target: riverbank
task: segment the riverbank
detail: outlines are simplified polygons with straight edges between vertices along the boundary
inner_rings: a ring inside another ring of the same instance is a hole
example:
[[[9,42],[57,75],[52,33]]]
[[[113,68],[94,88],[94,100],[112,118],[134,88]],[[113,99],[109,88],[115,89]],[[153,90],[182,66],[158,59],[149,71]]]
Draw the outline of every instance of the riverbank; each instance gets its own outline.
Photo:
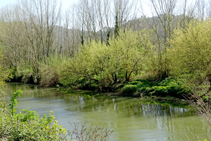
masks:
[[[112,92],[100,92],[92,90],[88,90],[82,86],[81,89],[73,89],[66,87],[61,87],[57,84],[57,90],[68,94],[69,93],[74,93],[83,94],[83,93],[91,95],[105,95],[109,96],[130,97],[134,97],[141,98],[145,99],[150,98],[154,99],[158,101],[167,101],[176,103],[180,104],[182,101],[186,101],[188,100],[184,100],[189,97],[192,93],[189,87],[185,84],[185,80],[181,78],[173,78],[171,77],[155,82],[147,80],[139,79],[129,82],[122,84],[119,88]]]
[[[147,79],[136,79],[130,82],[126,82],[118,85],[118,87],[113,91],[106,92],[98,91],[99,90],[96,84],[96,87],[91,87],[91,89],[82,83],[87,83],[83,81],[77,83],[81,86],[72,88],[70,87],[64,86],[60,83],[58,83],[52,88],[56,88],[60,92],[68,94],[69,93],[90,95],[108,96],[129,97],[133,97],[145,99],[151,99],[159,103],[171,103],[174,105],[187,105],[197,100],[193,95],[193,91],[190,86],[188,86],[187,80],[187,76],[181,76],[176,78],[172,77],[168,77],[164,79],[162,79],[158,81],[154,81]],[[208,96],[201,94],[196,95],[199,96],[205,101],[209,101],[209,98],[206,97]],[[45,86],[38,85],[38,86],[43,87]],[[209,88],[209,85],[205,87]]]
[[[140,98],[143,100],[149,100],[149,102],[151,98],[151,102],[154,101],[158,103],[171,103],[174,105],[187,105],[190,103],[189,102],[186,98],[190,95],[191,91],[185,84],[184,79],[180,78],[177,78],[177,79],[169,77],[160,81],[155,82],[147,80],[139,79],[129,82],[123,84],[117,89],[113,92],[100,92],[94,89],[92,90],[86,90],[86,88],[82,87],[80,88],[82,89],[72,89],[68,87],[64,87],[58,84],[56,85],[56,89],[61,92],[63,93],[70,94],[70,93],[86,95],[91,96],[93,95],[98,96],[108,96],[129,97],[133,97]],[[43,86],[37,85],[41,88]],[[186,97],[183,96],[186,95]]]

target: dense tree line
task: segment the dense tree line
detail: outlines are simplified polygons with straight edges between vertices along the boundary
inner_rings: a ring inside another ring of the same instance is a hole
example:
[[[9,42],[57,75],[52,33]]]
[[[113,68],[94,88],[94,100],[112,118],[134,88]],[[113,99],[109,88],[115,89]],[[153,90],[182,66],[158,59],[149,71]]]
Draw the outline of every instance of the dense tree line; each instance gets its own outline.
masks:
[[[155,61],[154,54],[154,47],[150,41],[149,33],[145,31],[140,31],[132,32],[131,30],[125,31],[120,30],[118,37],[114,38],[109,41],[109,45],[103,44],[99,42],[95,42],[95,41],[88,43],[82,47],[80,52],[74,58],[70,59],[68,64],[64,65],[64,69],[62,69],[61,73],[61,83],[65,85],[73,86],[75,83],[77,86],[77,80],[81,85],[85,85],[88,87],[92,87],[92,83],[101,91],[105,89],[110,89],[109,92],[118,85],[126,81],[128,82],[134,79],[135,75],[143,74],[148,74],[148,72],[152,70],[154,61]]]
[[[79,0],[79,2],[65,11],[62,8],[62,4],[55,0],[21,0],[19,3],[1,8],[0,17],[0,25],[1,31],[0,40],[3,57],[2,66],[16,81],[39,83],[45,86],[54,86],[58,83],[62,85],[74,88],[85,87],[96,89],[100,91],[104,91],[104,89],[114,90],[122,84],[138,78],[149,79],[154,81],[158,81],[170,76],[178,76],[185,73],[193,73],[207,70],[209,62],[208,56],[205,62],[204,58],[208,52],[209,43],[195,40],[208,35],[210,31],[201,28],[209,23],[210,9],[210,1],[198,0],[192,1],[186,0],[182,1],[174,0],[150,0],[146,2],[131,0]],[[210,74],[206,72],[201,78],[206,78]],[[201,52],[202,56],[193,54],[195,52]],[[203,46],[206,54],[202,52]],[[193,68],[191,63],[196,63]],[[196,35],[194,34],[196,29],[198,31]],[[200,66],[198,62],[204,62]],[[193,50],[198,48],[198,51]],[[191,59],[192,62],[188,64]],[[193,71],[194,69],[199,71]]]

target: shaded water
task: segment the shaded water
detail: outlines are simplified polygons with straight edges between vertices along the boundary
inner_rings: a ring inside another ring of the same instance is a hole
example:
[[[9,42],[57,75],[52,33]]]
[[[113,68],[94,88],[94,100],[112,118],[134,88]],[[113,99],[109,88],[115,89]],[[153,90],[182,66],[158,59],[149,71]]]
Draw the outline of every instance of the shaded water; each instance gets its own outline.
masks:
[[[64,94],[60,93],[53,88],[40,88],[35,85],[25,85],[14,83],[7,83],[7,93],[10,94],[18,89],[23,90],[23,95],[18,98],[18,105],[17,109],[27,109],[37,111],[41,115],[49,113],[51,110],[54,111],[56,118],[62,126],[70,130],[72,129],[68,122],[76,122],[85,123],[108,128],[114,130],[110,140],[115,141],[170,141],[187,140],[187,135],[191,141],[194,140],[193,135],[194,134],[200,135],[201,139],[205,139],[211,133],[210,128],[205,120],[197,115],[191,109],[182,107],[175,107],[170,105],[152,104],[144,102],[138,98],[107,97],[95,97],[76,94]]]

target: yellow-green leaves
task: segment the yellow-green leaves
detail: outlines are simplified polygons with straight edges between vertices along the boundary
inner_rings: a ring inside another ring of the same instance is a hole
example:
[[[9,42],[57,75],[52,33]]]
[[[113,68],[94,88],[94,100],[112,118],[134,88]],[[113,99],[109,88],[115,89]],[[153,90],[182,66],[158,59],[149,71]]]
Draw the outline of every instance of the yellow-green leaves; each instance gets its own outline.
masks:
[[[3,101],[1,100],[4,100],[3,96],[4,98],[4,93],[3,89],[4,85],[4,80],[6,76],[5,73],[3,73],[1,65],[2,60],[1,49],[0,52],[0,99],[1,97],[0,103],[0,110],[3,110],[1,108],[3,108],[5,104],[6,103],[2,103]]]
[[[9,107],[11,115],[16,114],[16,110],[15,107],[17,107],[18,102],[17,101],[17,97],[19,97],[23,92],[20,90],[16,90],[18,91],[14,92],[12,97],[10,101]]]
[[[98,89],[103,90],[104,88],[113,87],[117,84],[126,81],[130,81],[134,75],[146,73],[151,66],[152,59],[154,54],[154,50],[149,38],[149,34],[145,31],[138,31],[134,32],[130,30],[126,31],[119,31],[119,36],[109,41],[109,45],[103,44],[100,42],[95,42],[95,41],[85,44],[79,53],[73,58],[70,61],[62,72],[60,76],[60,82],[66,85],[77,85],[77,83],[86,83],[85,85],[89,85],[90,88],[92,84],[97,84]],[[84,81],[82,82],[82,77]]]
[[[168,58],[170,59],[171,63],[171,68],[170,66],[171,72],[174,74],[189,73],[203,73],[207,74],[211,66],[210,65],[211,59],[210,54],[211,56],[211,41],[210,43],[211,35],[211,23],[210,19],[205,21],[195,21],[189,24],[187,28],[188,29],[179,29],[174,32],[174,35],[172,40],[170,40],[171,47],[169,50]]]

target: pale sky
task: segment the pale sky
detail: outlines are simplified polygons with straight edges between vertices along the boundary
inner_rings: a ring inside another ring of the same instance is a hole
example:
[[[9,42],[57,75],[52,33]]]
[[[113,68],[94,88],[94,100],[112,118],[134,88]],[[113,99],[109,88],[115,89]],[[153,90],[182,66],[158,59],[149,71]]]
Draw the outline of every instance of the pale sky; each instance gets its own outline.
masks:
[[[78,4],[76,3],[80,0],[57,0],[62,2],[62,11],[64,11],[72,5],[74,4]],[[150,18],[152,16],[151,13],[152,15],[151,10],[152,12],[151,6],[150,6],[147,4],[148,0],[144,0],[143,6],[142,8],[144,9],[146,16],[147,14]],[[4,6],[17,3],[19,0],[0,0],[0,8]],[[181,8],[178,8],[178,13],[182,12],[181,11]],[[190,3],[196,1],[194,0],[188,0]],[[208,1],[206,0],[205,0],[206,2]],[[139,12],[141,12],[140,10]],[[181,1],[182,3],[182,0]]]
[[[78,0],[58,0],[62,2],[62,6],[64,10],[65,9],[69,7],[69,6],[78,2]],[[13,4],[19,1],[17,0],[0,0],[0,8],[7,5]]]

